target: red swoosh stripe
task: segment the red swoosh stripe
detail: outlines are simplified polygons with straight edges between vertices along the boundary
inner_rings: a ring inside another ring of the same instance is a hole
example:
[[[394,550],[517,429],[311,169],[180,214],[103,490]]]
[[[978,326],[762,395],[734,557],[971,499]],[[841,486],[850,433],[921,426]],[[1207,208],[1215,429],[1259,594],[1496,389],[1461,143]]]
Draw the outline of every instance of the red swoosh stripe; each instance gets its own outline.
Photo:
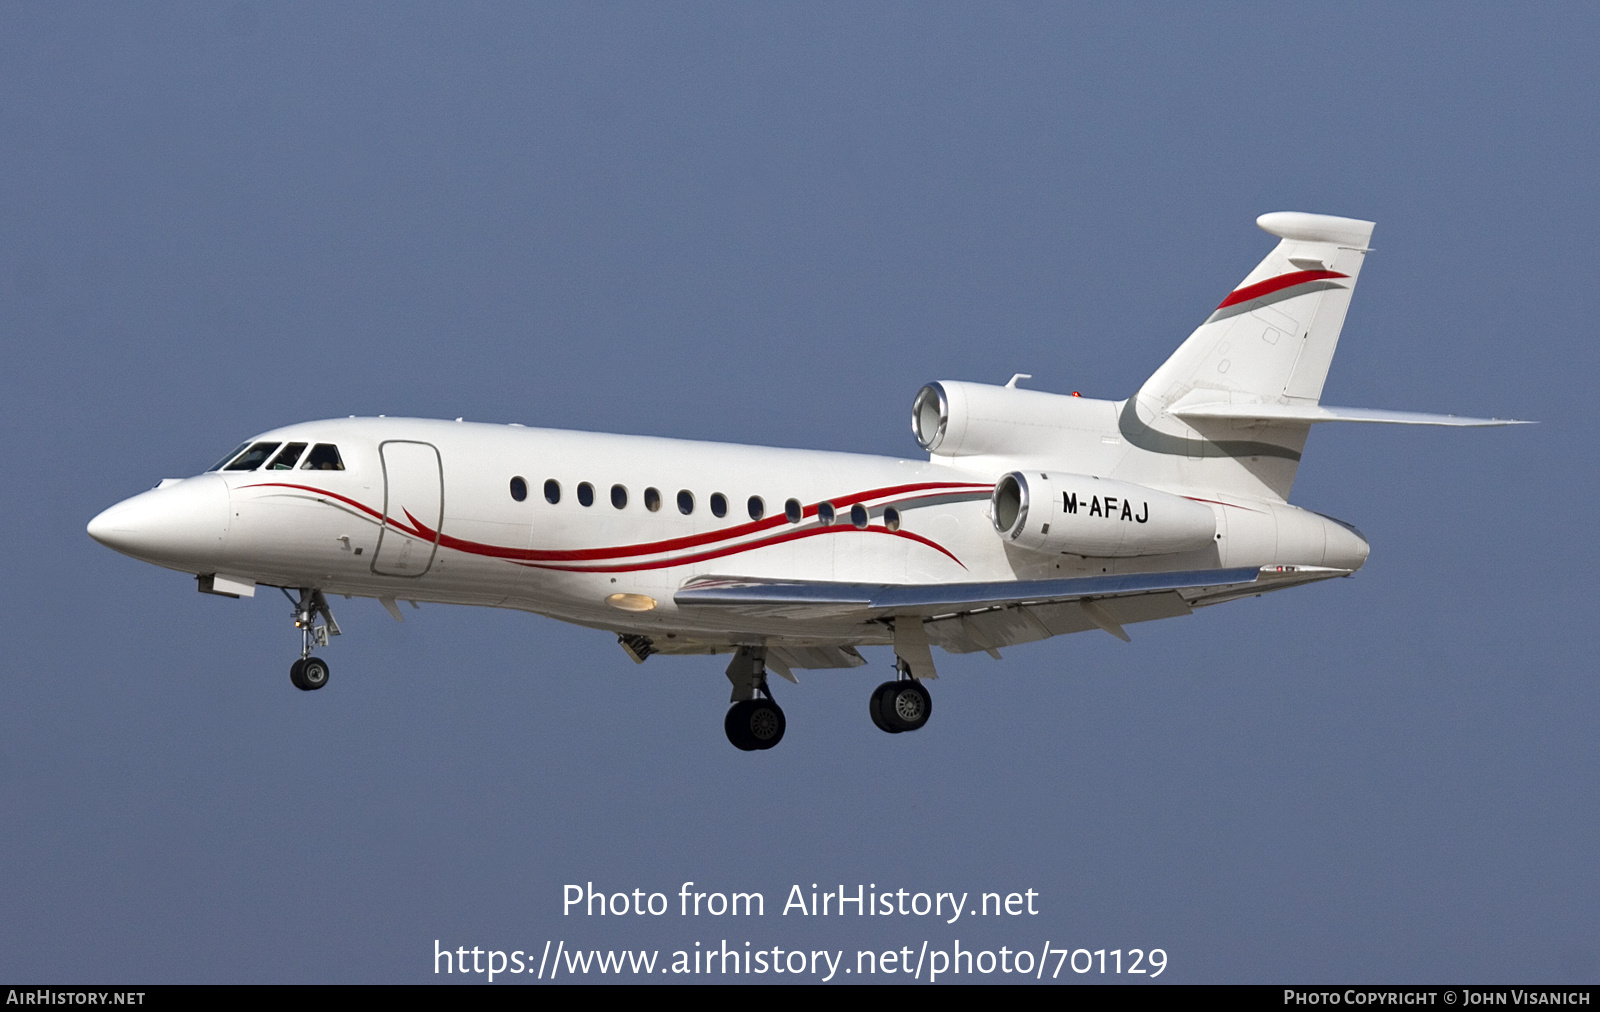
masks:
[[[1183,496],[1183,498],[1198,502],[1215,504],[1259,513],[1262,511],[1219,500],[1208,499],[1192,496]]]
[[[826,527],[815,527],[786,532],[775,536],[724,548],[652,562],[586,566],[560,565],[526,562],[520,564],[534,568],[570,572],[631,572],[676,567],[739,554],[804,538],[827,534],[861,533],[882,534],[905,538],[937,550],[965,568],[958,558],[942,546],[922,536],[906,531],[891,531],[884,527],[857,528],[847,523]]]
[[[242,488],[279,487],[300,490],[336,499],[361,511],[378,520],[381,525],[385,518],[382,513],[354,499],[323,489],[299,484],[274,482],[242,486]],[[405,533],[420,537],[416,530],[408,530],[401,524],[391,518],[388,522]]]
[[[635,545],[579,550],[534,550],[491,545],[445,535],[430,528],[406,511],[411,528],[353,499],[320,488],[293,483],[272,482],[253,484],[245,487],[278,487],[300,490],[337,499],[409,535],[464,553],[507,560],[540,568],[578,572],[601,572],[665,568],[734,554],[822,533],[860,530],[848,524],[795,531],[717,550],[632,566],[559,566],[540,563],[594,561],[665,553],[706,545],[768,530],[788,523],[786,515],[781,514],[718,531]],[[954,482],[939,482],[887,486],[828,500],[841,508],[873,499],[914,492],[960,489],[979,493],[993,486]],[[955,556],[938,544],[911,532],[869,528],[865,530],[904,537],[936,549],[961,565]],[[802,517],[816,517],[817,504],[804,507]]]
[[[759,521],[750,521],[722,530],[653,542],[607,548],[571,550],[531,550],[517,557],[529,560],[548,561],[586,561],[665,553],[725,541],[779,527],[789,522],[781,512]],[[983,492],[993,487],[968,483],[942,482],[911,484],[883,487],[829,500],[838,508],[848,509],[851,505],[873,499],[921,491],[960,489]],[[803,507],[802,519],[817,516],[817,504]]]
[[[438,541],[441,546],[469,553],[517,561],[540,562],[596,561],[662,554],[732,540],[739,537],[788,525],[786,515],[779,514],[761,521],[749,522],[725,530],[649,543],[600,549],[558,550],[521,549],[489,545],[441,534]],[[903,486],[888,490],[877,490],[832,501],[838,506],[847,507],[861,501],[878,497],[885,492],[903,492],[918,486]],[[436,532],[424,526],[407,511],[407,517],[425,540],[431,540]],[[801,513],[804,518],[817,516],[817,506],[806,506]]]
[[[1244,302],[1264,297],[1286,288],[1314,281],[1337,278],[1347,278],[1349,275],[1329,270],[1305,270],[1282,275],[1236,290],[1221,302],[1217,308],[1221,309]]]

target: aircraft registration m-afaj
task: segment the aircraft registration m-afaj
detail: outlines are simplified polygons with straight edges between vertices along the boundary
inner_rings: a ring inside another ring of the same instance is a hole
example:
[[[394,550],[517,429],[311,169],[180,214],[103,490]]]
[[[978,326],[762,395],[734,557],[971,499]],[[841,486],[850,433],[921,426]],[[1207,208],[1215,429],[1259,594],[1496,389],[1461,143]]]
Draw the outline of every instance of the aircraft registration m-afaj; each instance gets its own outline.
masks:
[[[772,748],[784,735],[786,717],[772,695],[769,673],[794,681],[793,670],[862,666],[859,645],[893,645],[897,676],[871,691],[869,716],[886,733],[920,730],[930,717],[933,651],[986,652],[1067,633],[1100,630],[1126,640],[1125,626],[1355,572],[1370,550],[1355,526],[1287,503],[1310,426],[1330,421],[1477,427],[1511,421],[1323,406],[1320,397],[1374,225],[1368,221],[1284,211],[1256,221],[1281,241],[1133,396],[1119,402],[1030,390],[970,382],[931,382],[914,397],[911,427],[929,458],[916,460],[451,421],[355,417],[290,425],[253,437],[199,476],[168,480],[95,516],[87,530],[96,541],[142,561],[196,575],[201,592],[250,598],[258,586],[277,587],[292,601],[302,649],[290,679],[302,691],[326,686],[330,667],[311,651],[339,633],[328,596],[377,598],[398,620],[401,600],[515,608],[614,633],[629,656],[732,653],[726,735],[741,750]]]

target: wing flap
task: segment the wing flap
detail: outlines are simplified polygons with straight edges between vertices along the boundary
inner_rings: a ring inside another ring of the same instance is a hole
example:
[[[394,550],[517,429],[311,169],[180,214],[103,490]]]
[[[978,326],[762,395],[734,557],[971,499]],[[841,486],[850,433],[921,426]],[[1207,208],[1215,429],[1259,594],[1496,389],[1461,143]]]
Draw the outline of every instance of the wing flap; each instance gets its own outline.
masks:
[[[779,640],[769,644],[768,664],[775,658],[787,668],[816,669],[847,668],[864,665],[867,661],[851,646],[837,646],[794,645]]]
[[[958,615],[927,623],[926,627],[930,641],[938,643],[952,653],[968,653],[982,651],[996,651],[1000,648],[1038,641],[1057,634],[1025,605]]]

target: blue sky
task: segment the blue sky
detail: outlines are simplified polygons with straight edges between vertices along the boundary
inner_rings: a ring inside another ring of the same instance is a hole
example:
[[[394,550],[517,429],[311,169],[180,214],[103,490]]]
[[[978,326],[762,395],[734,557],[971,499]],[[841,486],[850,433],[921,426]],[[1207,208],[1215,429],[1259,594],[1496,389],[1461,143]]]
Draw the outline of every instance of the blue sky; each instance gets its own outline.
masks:
[[[535,950],[545,942],[680,949],[699,941],[844,948],[962,943],[1165,948],[1173,981],[1592,981],[1599,970],[1593,584],[1597,16],[1589,6],[1335,5],[1311,13],[1250,6],[800,5],[275,5],[9,6],[0,14],[0,383],[10,577],[0,589],[9,653],[0,692],[0,978],[48,981],[430,981],[433,942]],[[284,604],[198,596],[190,579],[116,556],[84,535],[91,515],[163,477],[197,472],[250,433],[319,416],[402,414],[912,455],[908,407],[922,382],[1035,374],[1035,388],[1126,397],[1271,247],[1253,218],[1281,208],[1347,215],[1379,223],[1324,397],[1328,403],[1539,419],[1540,426],[1479,432],[1324,426],[1312,434],[1293,501],[1359,525],[1374,551],[1358,577],[1135,628],[1131,645],[1087,633],[986,656],[942,658],[934,720],[918,735],[881,735],[864,708],[890,657],[782,689],[789,737],[771,753],[739,754],[721,736],[727,686],[717,659],[661,658],[635,668],[608,635],[522,614],[425,606],[398,626],[374,601],[343,603],[330,688],[307,697],[284,677],[297,645]],[[783,896],[793,883],[1040,892],[1037,918],[966,924],[562,918],[564,883],[675,893],[683,881]]]

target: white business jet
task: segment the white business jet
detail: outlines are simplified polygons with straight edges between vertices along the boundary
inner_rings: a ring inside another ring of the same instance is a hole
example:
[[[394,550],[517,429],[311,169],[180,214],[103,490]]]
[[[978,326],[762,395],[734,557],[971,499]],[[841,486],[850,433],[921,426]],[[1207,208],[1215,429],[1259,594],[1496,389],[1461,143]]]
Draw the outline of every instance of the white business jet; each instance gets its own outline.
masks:
[[[1256,224],[1282,240],[1133,396],[1119,402],[1060,395],[1004,386],[944,381],[923,386],[912,405],[912,430],[930,457],[920,460],[382,416],[295,424],[250,438],[200,476],[168,480],[97,515],[87,527],[93,539],[126,555],[197,576],[200,592],[250,598],[259,586],[279,587],[291,599],[303,646],[290,678],[303,691],[325,687],[330,668],[311,651],[339,633],[327,597],[375,597],[398,619],[402,600],[517,608],[615,633],[627,655],[732,653],[726,735],[741,750],[769,749],[783,737],[786,718],[770,692],[769,672],[794,682],[794,669],[859,667],[861,644],[893,645],[897,675],[871,692],[870,719],[889,734],[919,730],[931,715],[932,646],[956,653],[986,651],[1093,629],[1127,640],[1125,626],[1354,572],[1370,551],[1356,527],[1287,503],[1310,426],[1333,421],[1458,426],[1507,425],[1512,421],[1321,406],[1320,396],[1374,223],[1283,211],[1262,216]]]

